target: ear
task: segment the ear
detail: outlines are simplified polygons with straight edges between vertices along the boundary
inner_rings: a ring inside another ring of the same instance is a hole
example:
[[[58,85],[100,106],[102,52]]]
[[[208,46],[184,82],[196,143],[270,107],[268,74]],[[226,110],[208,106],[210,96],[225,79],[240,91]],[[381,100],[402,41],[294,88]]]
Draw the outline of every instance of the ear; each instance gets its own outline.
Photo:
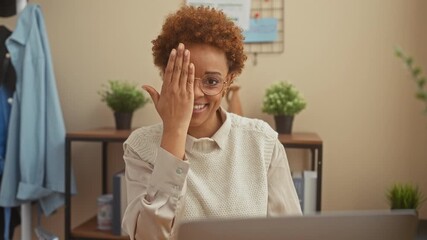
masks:
[[[232,85],[234,81],[237,76],[238,75],[232,72],[227,75],[227,83],[222,94],[223,98],[227,94],[229,90],[231,85]]]

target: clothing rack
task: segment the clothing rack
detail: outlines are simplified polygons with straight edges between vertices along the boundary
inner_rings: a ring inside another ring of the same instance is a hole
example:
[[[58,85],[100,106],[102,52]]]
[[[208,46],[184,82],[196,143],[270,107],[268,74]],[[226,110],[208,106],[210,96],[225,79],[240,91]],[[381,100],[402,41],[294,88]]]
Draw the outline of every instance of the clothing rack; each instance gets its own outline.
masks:
[[[32,238],[31,232],[32,224],[32,220],[31,222],[32,216],[32,212],[31,203],[26,203],[21,205],[21,239],[24,240],[31,240]],[[16,0],[17,13],[19,13],[24,9],[27,4],[27,0]]]
[[[7,40],[6,44],[11,56],[16,71],[16,91],[19,95],[13,94],[21,108],[11,108],[10,117],[7,127],[9,132],[6,156],[10,161],[5,161],[0,202],[1,206],[19,206],[21,210],[21,240],[31,240],[33,235],[33,228],[36,224],[32,222],[32,202],[38,201],[42,212],[47,216],[55,212],[65,202],[65,180],[62,174],[56,170],[65,167],[65,141],[66,133],[58,94],[56,88],[56,83],[44,19],[41,8],[38,4],[27,4],[27,0],[14,0],[19,14],[16,28]],[[30,174],[23,176],[39,166],[50,166],[39,173],[45,175]],[[36,114],[38,107],[45,109],[45,114]],[[20,152],[20,145],[26,145],[25,154]],[[77,191],[73,180],[71,190],[73,194]],[[40,61],[24,61],[24,59],[40,58]],[[40,40],[42,44],[32,44],[33,39]],[[38,225],[36,229],[40,232],[47,232]],[[33,88],[37,84],[43,84],[40,88]],[[17,172],[21,172],[20,176],[16,176]],[[40,140],[39,144],[33,143]],[[27,97],[21,97],[25,93]],[[11,13],[15,13],[15,8]],[[43,123],[40,127],[39,122]]]
[[[26,203],[21,205],[21,239],[24,240],[31,240],[32,238],[31,230],[32,228],[32,220],[31,222],[32,216],[32,210],[31,203]]]
[[[32,239],[31,235],[32,221],[31,222],[32,216],[32,212],[31,203],[26,203],[21,205],[21,239],[24,240],[28,240]],[[17,13],[21,12],[25,7],[27,4],[27,0],[18,0],[16,1],[17,7]]]

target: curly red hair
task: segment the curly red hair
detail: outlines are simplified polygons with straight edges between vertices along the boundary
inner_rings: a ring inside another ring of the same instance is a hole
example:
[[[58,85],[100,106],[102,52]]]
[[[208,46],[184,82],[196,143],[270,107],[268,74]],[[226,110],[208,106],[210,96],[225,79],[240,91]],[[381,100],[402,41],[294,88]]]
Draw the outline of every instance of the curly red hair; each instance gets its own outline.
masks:
[[[228,61],[229,71],[234,74],[240,74],[244,66],[244,63],[247,58],[243,50],[243,39],[242,30],[233,23],[223,12],[210,7],[202,7],[184,6],[175,13],[168,16],[162,28],[162,32],[156,39],[152,41],[153,46],[152,48],[154,59],[154,64],[163,71],[166,67],[171,50],[177,47],[180,42],[185,43],[198,43],[207,44],[223,50]]]

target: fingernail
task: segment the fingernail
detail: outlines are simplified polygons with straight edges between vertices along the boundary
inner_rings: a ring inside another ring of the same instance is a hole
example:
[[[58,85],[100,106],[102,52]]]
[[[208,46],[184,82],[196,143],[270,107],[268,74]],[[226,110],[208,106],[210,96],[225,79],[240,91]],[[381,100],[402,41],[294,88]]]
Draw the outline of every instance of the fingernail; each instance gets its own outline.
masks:
[[[186,49],[184,52],[184,56],[188,56],[189,52],[190,51]]]

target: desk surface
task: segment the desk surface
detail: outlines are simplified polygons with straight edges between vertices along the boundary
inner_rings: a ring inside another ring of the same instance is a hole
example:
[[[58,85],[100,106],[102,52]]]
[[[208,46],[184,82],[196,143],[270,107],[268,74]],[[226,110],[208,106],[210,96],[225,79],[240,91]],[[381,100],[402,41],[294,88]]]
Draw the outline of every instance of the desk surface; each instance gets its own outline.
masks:
[[[279,141],[283,144],[295,144],[314,145],[322,145],[322,141],[318,134],[314,133],[309,133],[299,132],[301,133],[283,134],[279,134],[278,139],[279,137]]]
[[[74,139],[93,140],[110,140],[123,141],[127,139],[130,134],[133,130],[116,130],[115,128],[111,127],[102,127],[104,128],[99,128],[82,131],[67,132],[66,137],[67,139],[71,139],[76,140]]]
[[[114,140],[126,140],[130,134],[134,129],[130,130],[117,130],[112,127],[103,127],[101,128],[92,129],[88,130],[80,131],[67,132],[66,137],[68,139],[76,139],[95,140],[99,139]],[[283,134],[279,134],[278,138],[279,138],[280,142],[284,144],[293,144],[322,145],[322,141],[318,134],[314,133],[309,133],[299,132],[301,133]]]

